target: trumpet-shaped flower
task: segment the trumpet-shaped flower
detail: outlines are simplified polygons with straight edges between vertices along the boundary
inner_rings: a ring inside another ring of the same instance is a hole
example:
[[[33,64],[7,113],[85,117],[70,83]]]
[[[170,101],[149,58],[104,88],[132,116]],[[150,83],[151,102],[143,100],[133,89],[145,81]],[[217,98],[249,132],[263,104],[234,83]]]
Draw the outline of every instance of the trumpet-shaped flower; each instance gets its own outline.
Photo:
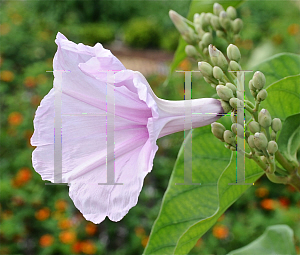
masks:
[[[185,116],[184,100],[180,101],[170,101],[161,99],[156,96],[142,74],[138,72],[126,69],[120,61],[108,50],[98,43],[93,47],[73,43],[59,32],[55,42],[59,46],[54,58],[54,70],[69,70],[62,77],[61,111],[62,129],[62,183],[69,183],[69,194],[75,205],[81,212],[86,219],[96,223],[102,222],[107,215],[112,221],[120,221],[133,206],[137,204],[139,194],[142,188],[145,176],[151,171],[155,154],[158,148],[155,141],[159,138],[172,133],[184,130]],[[54,182],[54,139],[53,135],[55,112],[55,91],[53,87],[42,101],[36,112],[34,120],[34,133],[31,139],[31,145],[38,147],[33,151],[32,160],[34,169],[41,175],[42,179]],[[107,181],[107,169],[106,162],[107,150],[106,146],[107,132],[106,108],[107,86],[113,86],[107,82],[107,74],[102,70],[117,70],[114,75],[115,116],[114,123],[114,137],[115,145],[114,152],[115,182],[124,185],[98,185]],[[192,99],[192,113],[217,113],[215,114],[192,114],[192,127],[194,128],[210,124],[219,118],[218,113],[224,113],[219,100],[208,98],[203,99]]]

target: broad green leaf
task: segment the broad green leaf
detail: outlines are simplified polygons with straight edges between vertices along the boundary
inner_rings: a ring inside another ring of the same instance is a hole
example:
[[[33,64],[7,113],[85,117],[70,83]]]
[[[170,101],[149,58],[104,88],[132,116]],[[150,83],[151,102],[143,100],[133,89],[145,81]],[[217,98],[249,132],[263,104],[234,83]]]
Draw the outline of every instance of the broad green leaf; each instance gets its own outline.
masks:
[[[296,253],[295,246],[293,240],[294,236],[293,231],[289,226],[285,225],[275,225],[267,228],[265,232],[260,237],[244,247],[233,251],[227,254],[230,255],[243,255],[264,254],[284,254],[295,255]]]
[[[181,147],[167,190],[164,196],[160,212],[151,231],[150,238],[144,254],[188,254],[199,238],[211,227],[230,205],[244,193],[251,185],[228,185],[236,182],[236,161],[235,154],[224,148],[224,144],[214,137],[211,132],[210,125],[193,130],[192,134],[193,140],[192,144],[193,148],[192,160],[193,170],[193,183],[201,183],[201,185],[175,185],[175,183],[182,183],[184,179],[184,156],[183,147]],[[246,159],[246,183],[254,183],[263,173],[254,162]],[[187,142],[191,142],[191,133],[187,138]]]
[[[191,22],[193,19],[193,17],[195,13],[208,12],[212,12],[213,10],[213,4],[216,2],[220,3],[225,9],[229,6],[237,7],[240,4],[245,0],[228,1],[222,0],[217,1],[213,0],[193,0],[190,5],[189,12],[187,17]],[[175,53],[174,56],[172,64],[171,63],[170,67],[169,75],[165,83],[166,86],[169,81],[170,77],[175,70],[181,62],[182,61],[186,58],[185,47],[188,44],[180,37],[179,43]]]
[[[292,161],[298,164],[297,157],[297,152],[300,147],[300,113],[288,117],[283,124],[282,130],[278,139],[277,144],[278,142],[279,151],[290,161]]]
[[[245,75],[245,91],[247,97],[252,101],[254,100],[250,93],[249,86],[248,88],[249,81],[253,76],[256,71],[261,71],[265,75],[266,79],[266,88],[272,84],[285,77],[300,74],[300,55],[289,53],[281,53],[273,56],[260,63],[254,67],[249,69],[254,72],[247,72]]]
[[[286,77],[274,83],[267,88],[268,95],[267,100],[261,103],[262,108],[264,108],[268,110],[273,118],[277,117],[281,119],[283,122],[286,118],[291,115],[298,114],[300,111],[300,75]]]

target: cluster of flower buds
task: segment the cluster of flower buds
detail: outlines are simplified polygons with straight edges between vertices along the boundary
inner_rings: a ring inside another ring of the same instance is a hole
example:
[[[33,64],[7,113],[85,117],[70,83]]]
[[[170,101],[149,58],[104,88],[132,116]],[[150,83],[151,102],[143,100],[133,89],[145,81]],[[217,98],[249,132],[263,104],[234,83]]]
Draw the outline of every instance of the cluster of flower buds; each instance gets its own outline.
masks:
[[[227,59],[224,54],[211,44],[210,44],[208,49],[209,49],[210,62],[213,64],[203,61],[198,63],[198,67],[204,78],[207,83],[211,84],[212,87],[215,88],[217,93],[221,100],[222,106],[225,113],[229,112],[232,108],[236,109],[238,104],[240,100],[237,99],[237,88],[234,81],[232,79],[232,74],[227,71],[236,71],[241,70],[239,63],[241,56],[240,52],[237,46],[230,44],[227,48]]]
[[[211,26],[216,30],[216,35],[219,37],[224,38],[228,38],[228,36],[237,35],[241,30],[243,26],[243,23],[241,19],[237,18],[237,13],[235,8],[231,6],[227,7],[226,12],[223,7],[219,4],[215,3],[213,7],[213,11],[214,15],[211,15],[210,22]]]
[[[264,89],[263,88],[266,82],[266,81],[265,77],[263,73],[259,71],[258,71],[254,73],[253,77],[249,82],[249,88],[252,95],[258,103],[265,100],[267,97],[267,91]]]
[[[281,130],[282,126],[281,120],[278,118],[274,118],[273,121],[270,114],[267,109],[262,109],[259,113],[258,118],[258,122],[254,120],[249,123],[248,127],[250,131],[253,135],[249,136],[247,141],[250,148],[254,149],[257,155],[262,156],[269,156],[269,155],[273,156],[276,152],[278,150],[278,146],[276,142],[276,136],[278,131]],[[272,131],[271,136],[270,135],[270,126]],[[265,134],[263,131],[264,128]]]
[[[237,13],[235,7],[229,6],[225,11],[223,7],[219,4],[215,3],[213,7],[213,13],[196,13],[193,18],[193,22],[186,19],[173,10],[170,10],[169,15],[175,26],[182,36],[182,37],[188,44],[185,49],[187,56],[194,58],[198,61],[200,59],[207,58],[209,55],[209,45],[213,43],[214,39],[214,35],[225,39],[229,42],[233,42],[236,36],[237,37],[243,26],[242,20],[237,18]],[[239,61],[233,60],[237,62]]]

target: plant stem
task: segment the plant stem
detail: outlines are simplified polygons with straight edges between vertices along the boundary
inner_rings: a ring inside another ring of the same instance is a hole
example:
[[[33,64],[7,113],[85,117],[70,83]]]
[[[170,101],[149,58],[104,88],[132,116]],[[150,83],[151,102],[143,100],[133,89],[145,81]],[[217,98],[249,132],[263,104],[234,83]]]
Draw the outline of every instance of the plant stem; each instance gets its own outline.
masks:
[[[259,158],[261,157],[259,157],[254,154],[253,155],[252,159],[266,172],[268,168],[268,166]]]
[[[283,175],[288,175],[288,173],[283,169],[277,166],[276,167],[276,172],[277,172]]]
[[[265,128],[266,134],[268,141],[271,141],[270,135],[269,128]]]
[[[232,84],[235,84],[234,81],[231,76],[229,72],[227,71],[226,70],[225,74],[229,80]]]
[[[245,104],[244,106],[247,111],[251,114],[255,113],[254,112],[253,110],[249,105]]]
[[[300,192],[300,177],[297,172],[297,170],[296,170],[292,172],[290,176],[288,176],[288,184],[292,185],[294,187]]]
[[[275,154],[275,156],[277,160],[290,174],[293,173],[294,169],[293,168],[290,164],[279,151],[279,149]]]
[[[269,180],[275,183],[287,184],[289,182],[289,178],[286,176],[284,177],[275,175],[274,173],[266,173],[267,176]]]

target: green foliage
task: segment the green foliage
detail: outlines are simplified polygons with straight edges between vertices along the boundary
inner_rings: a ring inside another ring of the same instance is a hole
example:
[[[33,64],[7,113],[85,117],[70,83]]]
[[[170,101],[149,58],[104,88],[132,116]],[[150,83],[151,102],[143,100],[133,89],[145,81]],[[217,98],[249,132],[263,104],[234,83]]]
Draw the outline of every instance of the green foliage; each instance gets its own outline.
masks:
[[[157,47],[159,46],[160,38],[161,35],[157,25],[153,20],[146,18],[137,18],[130,20],[126,27],[125,26],[124,37],[124,42],[130,46],[140,48],[151,48]]]
[[[300,59],[300,55],[289,53],[281,53],[273,56],[267,59],[253,67],[250,69],[254,72],[245,72],[245,91],[246,95],[249,99],[253,101],[255,99],[251,96],[248,84],[250,79],[252,79],[253,75],[256,71],[260,71],[264,74],[266,79],[266,83],[265,88],[269,87],[273,83],[285,77],[299,74]]]
[[[235,183],[236,173],[236,163],[234,153],[230,156],[230,152],[224,148],[223,144],[216,139],[212,139],[211,128],[207,126],[193,130],[193,183],[201,183],[201,185],[176,185],[176,183],[182,183],[184,179],[184,160],[183,145],[181,148],[166,192],[163,199],[163,203],[158,217],[151,231],[149,242],[145,250],[144,254],[186,254],[190,251],[197,241],[217,220],[232,203],[242,195],[251,185],[227,185],[230,183]],[[246,160],[246,183],[252,183],[260,177],[263,172],[253,161]],[[191,142],[191,133],[187,138],[186,142]],[[218,157],[212,156],[218,153]]]
[[[271,226],[267,228],[263,235],[248,245],[244,247],[234,251],[227,254],[229,255],[242,255],[265,254],[285,254],[296,255],[295,247],[293,243],[293,230],[289,226],[285,225],[274,225],[276,226]]]
[[[299,113],[300,105],[300,89],[299,85],[300,81],[300,75],[296,75],[294,76],[289,76],[282,79],[274,83],[267,88],[268,96],[267,100],[263,101],[261,104],[262,108],[268,109],[269,112],[274,119],[276,117],[281,119],[283,122],[288,116]]]
[[[300,113],[287,117],[283,125],[283,127],[277,142],[280,151],[286,159],[287,159],[291,162],[298,164],[297,157],[297,152],[300,147]]]

